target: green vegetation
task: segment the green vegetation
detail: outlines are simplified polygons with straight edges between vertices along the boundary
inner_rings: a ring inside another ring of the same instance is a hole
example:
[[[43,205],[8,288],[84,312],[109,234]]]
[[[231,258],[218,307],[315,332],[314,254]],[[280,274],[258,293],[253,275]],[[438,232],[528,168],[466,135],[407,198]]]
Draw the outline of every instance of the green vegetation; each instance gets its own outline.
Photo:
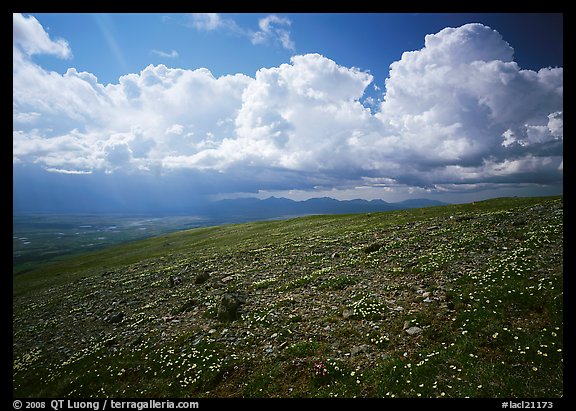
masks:
[[[194,229],[120,245],[54,262],[13,277],[13,394],[18,397],[523,397],[561,397],[563,393],[563,198],[541,198],[504,198],[475,203],[367,214],[304,217],[285,221],[262,222]],[[228,323],[218,320],[224,296],[240,306],[238,319]]]
[[[159,235],[168,232],[206,225],[211,221],[199,217],[189,216],[156,217],[150,216],[101,215],[81,214],[69,215],[47,214],[26,214],[13,216],[13,274],[24,272],[42,266],[47,262],[64,258],[70,255],[79,254],[108,247],[112,245]]]

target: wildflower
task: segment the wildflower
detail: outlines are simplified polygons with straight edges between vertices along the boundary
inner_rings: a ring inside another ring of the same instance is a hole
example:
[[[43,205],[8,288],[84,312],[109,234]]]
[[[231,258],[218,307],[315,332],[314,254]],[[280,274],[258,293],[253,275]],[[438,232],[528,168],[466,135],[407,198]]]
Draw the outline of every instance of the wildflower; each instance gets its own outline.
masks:
[[[328,374],[328,371],[326,367],[322,361],[319,361],[315,363],[313,367],[314,374],[317,376],[324,376]]]

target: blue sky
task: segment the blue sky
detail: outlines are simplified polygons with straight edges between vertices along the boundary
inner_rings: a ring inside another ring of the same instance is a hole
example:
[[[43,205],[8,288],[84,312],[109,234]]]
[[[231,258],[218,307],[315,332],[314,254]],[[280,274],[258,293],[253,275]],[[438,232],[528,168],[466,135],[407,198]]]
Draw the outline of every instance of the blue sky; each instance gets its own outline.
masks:
[[[422,196],[452,202],[472,201],[493,196],[553,194],[562,193],[563,147],[563,19],[561,14],[343,14],[23,14],[13,15],[13,157],[15,210],[57,210],[123,209],[154,210],[192,207],[195,203],[217,198],[282,196],[297,199],[326,196],[337,198],[381,198],[389,202]]]

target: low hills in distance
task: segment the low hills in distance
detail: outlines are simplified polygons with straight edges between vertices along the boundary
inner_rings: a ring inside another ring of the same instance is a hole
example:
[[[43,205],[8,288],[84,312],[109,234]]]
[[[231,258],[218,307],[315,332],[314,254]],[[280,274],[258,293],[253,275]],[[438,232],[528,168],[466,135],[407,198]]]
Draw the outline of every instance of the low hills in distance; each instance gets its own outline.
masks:
[[[42,265],[13,277],[13,397],[69,397],[190,398],[215,397],[542,398],[558,400],[563,394],[563,197],[502,198],[467,204],[341,215],[322,215],[189,229],[117,245]]]
[[[330,198],[316,198],[305,201],[295,201],[284,198],[271,197],[263,200],[252,198],[229,199],[198,204],[180,209],[172,208],[178,212],[145,212],[137,213],[115,212],[78,212],[78,210],[58,213],[15,213],[13,219],[13,273],[17,274],[49,261],[67,256],[92,250],[101,249],[111,245],[184,229],[246,222],[251,221],[277,219],[316,214],[342,214],[366,212],[380,212],[407,208],[422,207],[446,204],[436,201],[422,199],[410,200],[397,203],[390,203],[380,200],[360,200],[340,201]]]

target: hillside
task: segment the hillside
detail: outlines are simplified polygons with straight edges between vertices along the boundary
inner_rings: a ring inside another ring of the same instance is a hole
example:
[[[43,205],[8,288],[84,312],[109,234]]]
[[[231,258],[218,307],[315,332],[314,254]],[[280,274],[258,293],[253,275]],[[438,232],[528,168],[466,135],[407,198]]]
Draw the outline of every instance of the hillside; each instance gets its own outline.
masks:
[[[496,199],[477,203],[364,214],[304,217],[283,221],[262,222],[193,229],[129,243],[57,262],[13,277],[13,392],[15,397],[415,397],[558,397],[563,395],[563,201],[561,197]]]

